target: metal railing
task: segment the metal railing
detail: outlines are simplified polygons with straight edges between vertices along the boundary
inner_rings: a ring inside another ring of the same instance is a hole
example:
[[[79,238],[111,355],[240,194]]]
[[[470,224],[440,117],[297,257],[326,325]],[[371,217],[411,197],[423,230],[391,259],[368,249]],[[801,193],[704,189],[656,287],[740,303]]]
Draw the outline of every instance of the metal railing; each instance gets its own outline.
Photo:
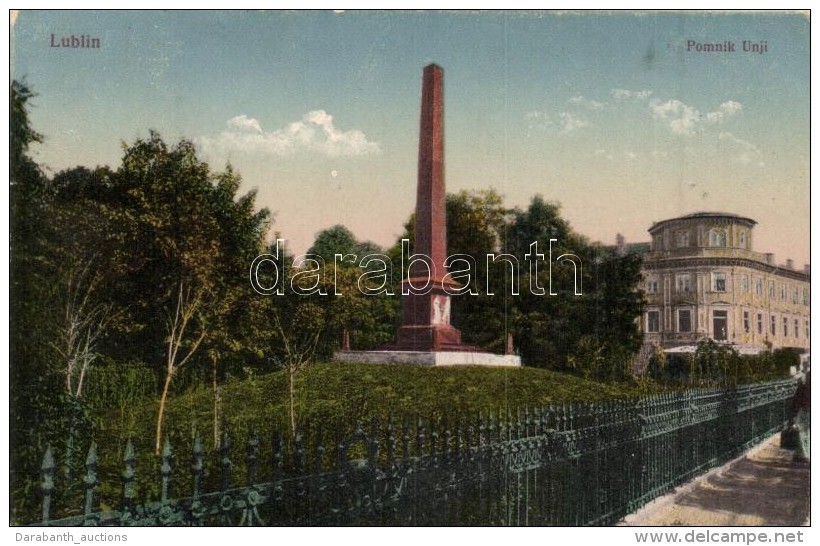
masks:
[[[270,460],[261,460],[259,435],[249,434],[242,485],[233,482],[230,438],[222,442],[217,464],[219,476],[206,476],[202,444],[198,437],[193,445],[188,496],[172,498],[169,487],[174,471],[171,447],[166,443],[159,464],[158,499],[140,502],[135,492],[135,453],[130,441],[124,452],[120,508],[100,508],[97,447],[92,444],[86,460],[82,508],[76,506],[73,516],[54,518],[52,503],[56,489],[56,463],[50,448],[42,464],[42,521],[33,525],[65,526],[84,525],[531,525],[570,526],[612,524],[649,501],[710,468],[734,458],[748,448],[784,427],[796,386],[791,380],[720,390],[695,390],[657,395],[635,400],[546,407],[509,414],[482,415],[473,422],[438,428],[418,421],[357,427],[354,433],[327,443],[320,434],[313,435],[309,450],[298,435],[289,450],[278,435],[270,444]],[[263,466],[270,476],[260,481]],[[219,485],[205,492],[207,482]]]

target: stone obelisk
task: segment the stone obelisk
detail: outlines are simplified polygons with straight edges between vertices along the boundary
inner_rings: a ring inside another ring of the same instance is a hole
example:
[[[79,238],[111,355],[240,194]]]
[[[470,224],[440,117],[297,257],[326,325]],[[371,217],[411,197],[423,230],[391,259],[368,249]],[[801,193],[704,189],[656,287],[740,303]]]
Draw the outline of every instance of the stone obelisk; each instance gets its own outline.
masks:
[[[460,331],[450,325],[450,295],[445,291],[446,275],[445,261],[447,256],[446,227],[446,197],[444,177],[443,75],[443,69],[434,63],[424,68],[422,90],[419,143],[417,195],[415,214],[414,256],[420,257],[412,261],[409,271],[409,278],[404,280],[402,291],[402,324],[398,332],[396,346],[397,350],[420,351],[455,351],[474,350],[476,348],[462,345]]]
[[[409,266],[401,287],[402,296],[402,323],[398,331],[395,343],[386,344],[376,351],[349,350],[349,337],[345,336],[342,349],[333,356],[339,362],[360,362],[386,364],[412,364],[432,366],[472,365],[517,367],[521,365],[520,357],[511,354],[498,355],[485,352],[477,347],[461,344],[461,332],[450,324],[450,296],[445,288],[457,286],[448,278],[445,262],[447,255],[446,224],[446,197],[444,179],[443,74],[441,67],[430,63],[423,72],[414,248],[412,256],[408,256],[409,264],[402,263],[402,270]]]

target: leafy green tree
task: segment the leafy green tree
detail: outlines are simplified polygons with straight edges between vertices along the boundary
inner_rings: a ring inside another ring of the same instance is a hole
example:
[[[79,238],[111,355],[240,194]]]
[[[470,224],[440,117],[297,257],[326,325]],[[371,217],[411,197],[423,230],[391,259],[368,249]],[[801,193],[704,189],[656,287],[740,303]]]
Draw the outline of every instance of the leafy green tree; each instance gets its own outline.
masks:
[[[369,241],[359,241],[349,229],[341,225],[336,225],[318,233],[308,253],[322,258],[321,273],[324,295],[321,304],[327,311],[325,329],[317,348],[317,354],[323,358],[328,358],[338,349],[345,329],[349,332],[352,348],[363,350],[373,349],[391,340],[394,333],[399,304],[397,295],[396,264],[400,263],[400,257],[388,255],[381,247]],[[343,260],[335,260],[335,254],[349,257]]]
[[[247,266],[262,247],[268,224],[268,211],[254,209],[255,193],[236,196],[242,179],[229,166],[224,172],[214,173],[197,156],[192,143],[184,141],[170,147],[155,132],[125,148],[122,163],[117,170],[76,168],[55,176],[55,196],[50,216],[57,232],[52,271],[56,277],[57,299],[65,310],[58,321],[56,347],[70,371],[65,378],[72,391],[79,392],[84,371],[99,349],[121,360],[150,362],[162,376],[156,443],[159,450],[163,411],[172,384],[184,368],[204,364],[199,351],[205,347],[212,369],[228,356],[260,342],[239,334],[250,318],[245,302],[254,295],[247,282]],[[113,315],[118,319],[106,324]]]
[[[336,225],[319,232],[307,253],[321,257],[327,266],[336,262],[335,254],[356,256],[358,261],[366,255],[382,253],[382,249],[374,243],[368,241],[360,242],[348,228],[342,225]],[[347,265],[352,263],[348,260],[339,262]]]
[[[48,179],[30,155],[32,146],[42,141],[43,137],[32,128],[28,114],[31,100],[35,95],[24,82],[13,81],[10,87],[10,157],[9,172],[10,220],[9,301],[10,323],[9,343],[10,415],[10,488],[12,492],[12,517],[33,508],[37,498],[37,484],[29,476],[37,476],[39,464],[47,446],[52,446],[60,464],[65,463],[71,436],[80,409],[66,393],[64,369],[54,365],[52,277],[48,262],[44,258],[51,247],[52,227],[49,222],[50,183]]]
[[[629,363],[641,340],[636,320],[644,303],[637,288],[640,272],[640,260],[632,256],[621,256],[593,245],[574,231],[561,216],[559,204],[549,202],[539,195],[534,196],[526,209],[507,209],[502,198],[494,189],[447,195],[448,255],[463,254],[472,257],[474,266],[469,288],[472,293],[452,297],[452,321],[462,332],[464,339],[495,352],[503,352],[508,332],[513,335],[515,347],[526,365],[565,370],[608,381],[625,379],[630,374]],[[411,216],[402,238],[413,240],[413,220]],[[396,261],[400,258],[401,249],[398,243],[388,252]]]
[[[126,257],[129,267],[120,297],[130,301],[132,346],[153,348],[142,355],[145,361],[162,362],[163,381],[157,425],[156,450],[161,448],[163,410],[173,381],[183,367],[193,363],[202,344],[209,344],[212,356],[230,348],[231,338],[224,335],[228,325],[226,318],[240,306],[243,297],[251,296],[247,283],[247,265],[259,250],[267,228],[268,210],[254,211],[254,194],[236,197],[241,180],[230,168],[221,173],[212,173],[207,164],[198,159],[193,144],[184,140],[170,147],[153,131],[148,139],[141,139],[125,149],[122,164],[115,174],[115,185],[125,198],[113,214],[120,228],[120,237],[130,251]]]
[[[114,231],[110,223],[105,205],[95,194],[105,186],[110,171],[103,168],[92,171],[81,167],[58,173],[52,181],[52,197],[47,209],[51,231],[51,244],[44,259],[48,265],[51,278],[52,301],[59,312],[53,314],[54,339],[51,343],[64,370],[67,395],[82,398],[84,383],[89,368],[99,355],[98,346],[111,323],[117,320],[119,313],[112,301],[107,287],[117,284],[123,269],[112,262],[116,245],[109,237]]]
[[[462,191],[447,196],[447,226],[448,256],[457,254],[471,256],[475,266],[468,293],[451,298],[453,324],[462,331],[465,341],[482,346],[496,352],[503,352],[512,317],[517,316],[517,311],[510,298],[512,276],[510,266],[503,260],[507,224],[512,211],[505,207],[502,196],[493,189],[471,191]],[[487,259],[490,255],[503,257],[493,261]]]

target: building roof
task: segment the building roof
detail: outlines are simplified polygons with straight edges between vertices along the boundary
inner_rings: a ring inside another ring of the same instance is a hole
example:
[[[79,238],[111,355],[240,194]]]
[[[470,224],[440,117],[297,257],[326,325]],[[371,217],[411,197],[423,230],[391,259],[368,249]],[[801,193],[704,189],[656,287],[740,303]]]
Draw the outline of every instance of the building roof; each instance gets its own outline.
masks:
[[[652,224],[648,231],[652,232],[661,226],[670,223],[686,220],[717,219],[722,219],[738,221],[746,224],[750,226],[754,226],[758,223],[753,219],[732,213],[718,212],[700,211],[674,218],[659,221]]]

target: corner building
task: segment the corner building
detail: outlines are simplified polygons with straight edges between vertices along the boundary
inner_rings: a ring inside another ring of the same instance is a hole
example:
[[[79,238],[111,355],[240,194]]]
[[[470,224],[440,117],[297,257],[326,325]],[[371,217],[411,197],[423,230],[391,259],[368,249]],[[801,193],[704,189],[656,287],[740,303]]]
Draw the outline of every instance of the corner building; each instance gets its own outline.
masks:
[[[732,345],[742,353],[756,353],[768,348],[794,348],[802,352],[808,351],[810,342],[810,269],[808,265],[798,272],[791,263],[779,266],[774,263],[774,256],[753,251],[753,229],[756,223],[753,219],[726,213],[700,212],[655,223],[649,229],[652,238],[650,251],[643,255],[643,286],[647,302],[642,321],[645,346],[661,347],[665,350],[695,344],[705,338]]]

